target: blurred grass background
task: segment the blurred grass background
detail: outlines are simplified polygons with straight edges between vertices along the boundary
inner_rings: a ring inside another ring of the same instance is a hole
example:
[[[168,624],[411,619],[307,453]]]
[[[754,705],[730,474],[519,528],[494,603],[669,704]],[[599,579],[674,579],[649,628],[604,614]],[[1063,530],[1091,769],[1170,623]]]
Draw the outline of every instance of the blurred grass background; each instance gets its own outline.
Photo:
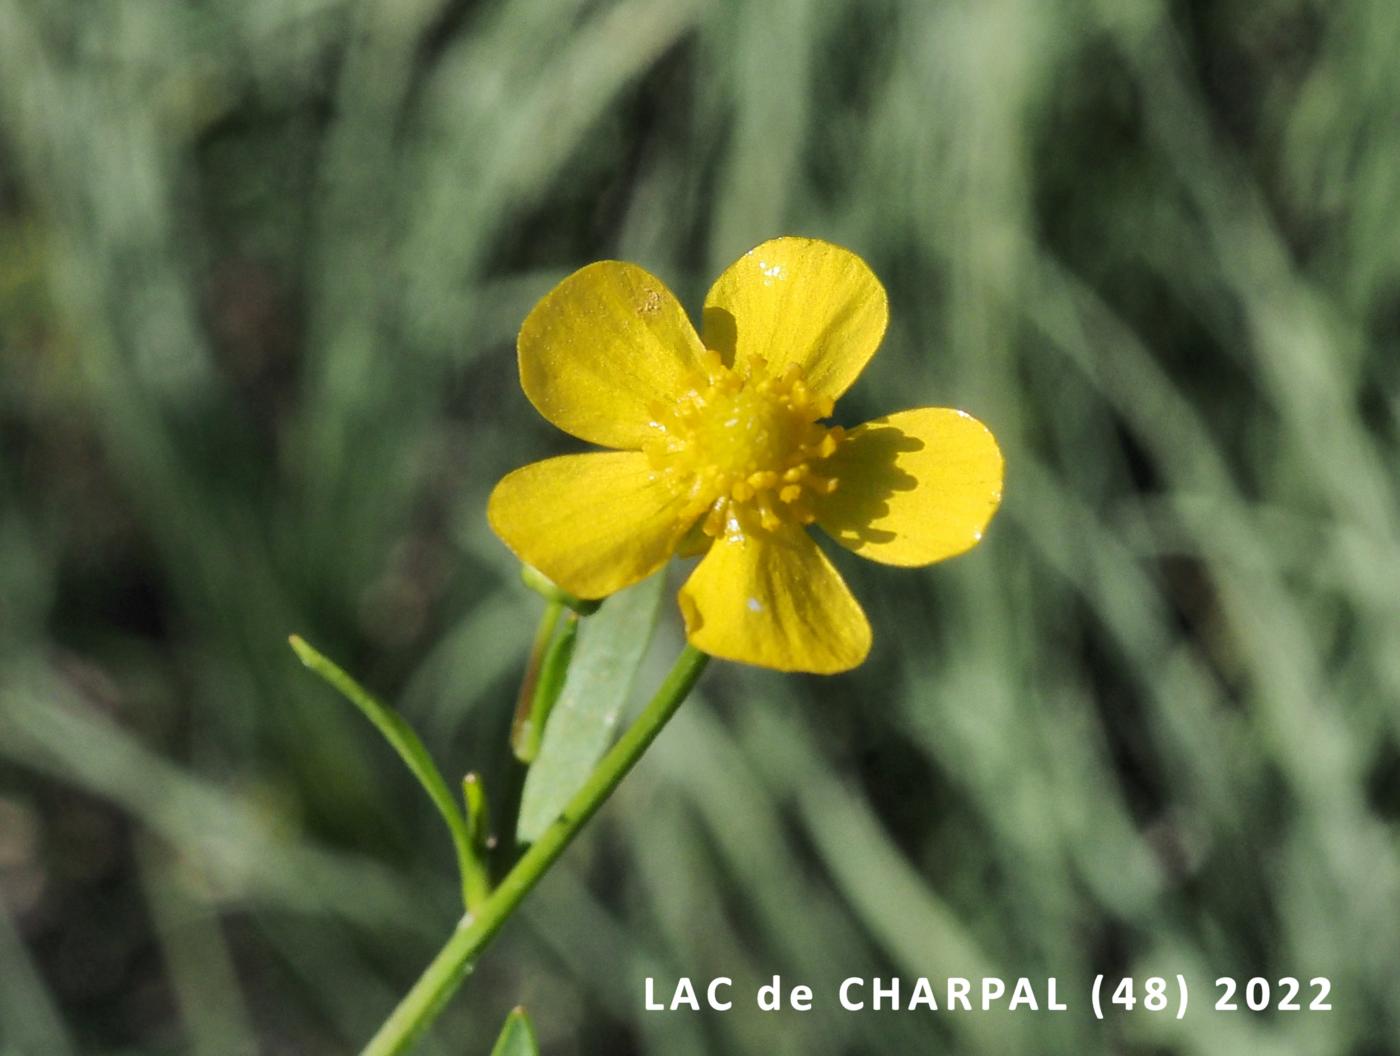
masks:
[[[1396,465],[1400,386],[1400,7],[1387,0],[1077,0],[680,2],[676,0],[122,0],[0,0],[0,1053],[345,1053],[367,1038],[455,922],[452,855],[430,807],[367,725],[294,663],[285,635],[301,631],[410,716],[450,774],[494,766],[537,606],[483,520],[487,490],[506,469],[571,446],[533,413],[516,382],[512,336],[533,301],[569,270],[603,256],[642,262],[697,308],[710,278],[749,246],[780,232],[827,237],[865,255],[891,292],[886,346],[840,410],[850,422],[910,404],[960,405],[992,424],[1009,457],[1006,503],[982,547],[954,563],[911,574],[841,559],[878,632],[870,662],[830,681],[721,666],[489,955],[423,1051],[484,1053],[509,1007],[528,1004],[550,1054],[1181,1053],[1400,1053],[1400,533]],[[1056,975],[1077,1012],[1037,1016],[843,1014],[830,997],[843,976],[974,974]],[[827,996],[810,1014],[644,1015],[641,978],[728,974],[753,987],[776,972]],[[1188,973],[1195,1005],[1184,1021],[1141,1013],[1096,1025],[1082,997],[1095,973]],[[1331,976],[1331,1014],[1213,1014],[1212,978]],[[643,683],[653,685],[680,639],[670,604]]]

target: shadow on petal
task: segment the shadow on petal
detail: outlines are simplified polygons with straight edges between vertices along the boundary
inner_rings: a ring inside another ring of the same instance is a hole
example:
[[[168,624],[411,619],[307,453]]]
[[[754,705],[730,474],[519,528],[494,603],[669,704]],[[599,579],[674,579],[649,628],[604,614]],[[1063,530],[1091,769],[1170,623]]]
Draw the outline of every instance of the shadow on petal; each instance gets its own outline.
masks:
[[[731,312],[720,307],[708,306],[703,309],[702,326],[702,341],[706,348],[719,353],[725,366],[733,368],[738,335],[736,319]]]
[[[822,527],[840,543],[858,553],[864,545],[892,541],[896,533],[872,526],[891,512],[890,501],[896,493],[913,491],[919,484],[918,479],[898,466],[900,457],[925,448],[925,442],[892,425],[875,425],[855,432],[823,466],[823,471],[838,478],[838,491],[822,502],[819,518]]]

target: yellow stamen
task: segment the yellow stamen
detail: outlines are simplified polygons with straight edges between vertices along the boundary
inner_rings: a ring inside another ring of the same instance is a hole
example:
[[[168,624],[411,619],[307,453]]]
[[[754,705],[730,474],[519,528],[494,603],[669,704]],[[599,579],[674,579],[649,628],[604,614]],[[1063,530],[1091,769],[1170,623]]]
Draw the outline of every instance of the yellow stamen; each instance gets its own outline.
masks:
[[[775,487],[780,479],[780,474],[771,470],[763,470],[751,474],[748,478],[748,483],[756,490],[766,490]]]
[[[776,375],[760,357],[752,357],[732,368],[725,367],[717,353],[706,351],[698,386],[670,406],[653,408],[653,426],[658,433],[644,448],[651,465],[682,499],[682,517],[690,521],[703,515],[702,530],[710,536],[757,531],[776,531],[786,524],[809,524],[815,519],[811,500],[834,489],[829,467],[818,465],[835,453],[844,433],[819,423],[832,412],[832,398],[811,393],[797,364],[789,363]]]

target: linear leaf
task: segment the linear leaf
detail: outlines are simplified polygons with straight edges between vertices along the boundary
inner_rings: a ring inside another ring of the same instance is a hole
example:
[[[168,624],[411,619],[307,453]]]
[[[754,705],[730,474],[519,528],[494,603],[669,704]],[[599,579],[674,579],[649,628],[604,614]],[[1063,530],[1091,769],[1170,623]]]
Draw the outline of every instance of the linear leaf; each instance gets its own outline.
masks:
[[[527,776],[517,830],[520,843],[531,843],[557,816],[606,750],[653,632],[664,585],[665,573],[660,573],[611,597],[597,613],[583,620],[565,684],[545,729],[539,753]]]
[[[335,689],[364,715],[394,749],[425,791],[449,829],[463,876],[464,893],[472,859],[475,854],[464,817],[433,759],[417,734],[404,719],[366,691],[346,672],[297,635],[291,635],[288,641],[303,664]]]

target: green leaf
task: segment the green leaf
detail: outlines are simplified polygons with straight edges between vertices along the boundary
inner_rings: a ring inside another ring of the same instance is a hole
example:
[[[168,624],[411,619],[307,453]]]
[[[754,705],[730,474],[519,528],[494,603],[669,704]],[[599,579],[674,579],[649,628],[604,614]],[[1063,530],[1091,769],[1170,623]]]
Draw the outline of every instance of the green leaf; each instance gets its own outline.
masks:
[[[531,843],[552,823],[578,788],[582,786],[608,746],[655,627],[666,575],[662,572],[609,598],[597,613],[582,621],[567,678],[544,732],[543,743],[526,779],[516,837],[523,844]]]
[[[435,763],[415,731],[395,712],[388,708],[362,688],[351,676],[299,636],[293,634],[288,641],[303,664],[335,689],[370,721],[397,753],[433,802],[449,829],[463,874],[464,892],[471,859],[475,853],[464,816]]]
[[[517,1007],[509,1015],[502,1031],[492,1051],[490,1056],[539,1056],[539,1045],[529,1018],[523,1007]]]

